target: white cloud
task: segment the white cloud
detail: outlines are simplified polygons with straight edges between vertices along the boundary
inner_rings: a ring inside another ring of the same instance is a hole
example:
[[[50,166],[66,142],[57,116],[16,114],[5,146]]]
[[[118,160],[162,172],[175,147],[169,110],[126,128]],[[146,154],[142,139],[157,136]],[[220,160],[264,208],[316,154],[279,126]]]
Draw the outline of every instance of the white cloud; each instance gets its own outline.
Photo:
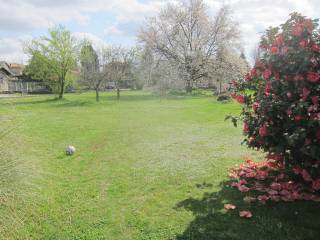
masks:
[[[31,36],[25,35],[18,38],[1,38],[0,41],[0,60],[9,62],[22,63],[26,63],[27,61],[27,56],[24,54],[23,49],[23,42],[27,41],[31,39]]]
[[[108,43],[99,37],[94,34],[86,32],[74,32],[73,35],[79,42],[80,40],[80,42],[85,40],[90,42],[92,44],[95,49],[100,49],[104,47],[108,46]]]
[[[166,2],[175,2],[178,0],[73,0],[0,0],[0,58],[17,59],[21,58],[22,53],[19,41],[12,37],[8,38],[12,32],[16,37],[20,31],[20,35],[29,34],[33,30],[41,31],[56,24],[65,23],[69,21],[74,21],[78,23],[80,27],[83,25],[90,26],[90,21],[95,17],[95,13],[103,13],[107,15],[111,15],[114,20],[110,25],[101,30],[101,34],[105,34],[106,37],[115,37],[124,39],[124,41],[132,38],[137,25],[142,23],[144,18],[154,15]],[[246,52],[249,58],[253,49],[258,43],[261,34],[269,25],[276,26],[285,21],[288,17],[289,13],[297,11],[303,14],[314,18],[319,17],[320,7],[317,0],[204,0],[210,8],[209,12],[213,15],[222,4],[228,4],[234,9],[234,17],[239,23],[240,29],[243,34],[243,41]],[[74,35],[87,35],[89,39],[97,43],[105,42],[102,39],[91,33],[81,33],[79,32]]]

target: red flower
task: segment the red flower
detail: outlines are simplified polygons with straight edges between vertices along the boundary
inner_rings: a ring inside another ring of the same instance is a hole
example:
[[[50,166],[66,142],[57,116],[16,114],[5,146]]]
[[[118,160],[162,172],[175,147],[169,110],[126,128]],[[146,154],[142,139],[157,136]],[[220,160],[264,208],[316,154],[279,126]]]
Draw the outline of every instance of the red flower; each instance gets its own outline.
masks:
[[[277,81],[281,80],[280,79],[280,75],[277,71],[275,74],[274,72],[274,76]]]
[[[320,120],[320,112],[316,113],[312,113],[310,116],[310,119],[313,120]]]
[[[304,181],[309,182],[313,181],[312,180],[311,176],[310,175],[307,171],[308,170],[303,169],[301,175],[302,173],[302,176],[304,180]]]
[[[309,138],[306,138],[304,144],[305,145],[310,145],[312,142],[313,141]]]
[[[235,205],[231,204],[224,204],[224,208],[227,210],[233,210],[237,207]]]
[[[254,112],[256,113],[259,106],[259,103],[255,102],[254,102],[252,106]]]
[[[275,46],[271,48],[271,53],[274,54],[278,54],[279,52],[279,48]]]
[[[319,191],[320,189],[320,179],[313,181],[312,184],[312,188],[317,191]]]
[[[268,196],[264,195],[259,195],[257,198],[258,201],[264,204],[266,203],[266,201],[270,198]]]
[[[289,99],[292,97],[292,93],[291,92],[287,92],[287,94],[286,94]]]
[[[292,169],[293,171],[296,175],[300,175],[302,172],[302,168],[300,166],[296,166]]]
[[[251,76],[256,76],[257,74],[256,68],[252,68],[250,72]]]
[[[316,52],[320,52],[320,46],[316,44],[313,44],[311,48],[312,51]]]
[[[243,129],[244,133],[249,133],[250,129],[249,125],[246,121],[244,124],[244,128]]]
[[[293,79],[296,81],[303,81],[304,79],[304,77],[302,75],[298,74],[299,75],[295,75]]]
[[[262,127],[260,127],[259,131],[259,135],[262,137],[264,137],[268,135],[268,129],[265,123]]]
[[[248,81],[250,81],[252,78],[251,74],[249,73],[248,72],[245,76],[245,80]]]
[[[278,47],[282,45],[284,42],[283,35],[281,34],[279,34],[276,38],[274,42],[274,45],[278,46]]]
[[[239,96],[235,96],[237,97],[235,98],[238,103],[243,104],[245,103],[245,97],[241,95],[237,95]]]
[[[316,105],[318,104],[319,98],[318,96],[312,96],[311,99],[313,104]]]
[[[265,91],[265,95],[268,96],[269,96],[272,89],[272,82],[270,81],[269,80],[266,84]]]
[[[300,121],[304,119],[305,118],[301,115],[296,115],[294,118],[295,121]]]
[[[272,190],[280,191],[282,188],[280,183],[277,183],[275,182],[270,185],[270,186]]]
[[[311,82],[315,82],[319,81],[320,77],[320,74],[316,72],[308,72],[307,77],[308,81]]]
[[[301,98],[305,101],[309,95],[311,91],[305,87],[304,86],[302,93],[302,97],[304,98]]]
[[[238,188],[239,191],[242,192],[248,192],[250,189],[244,185],[239,185]]]
[[[251,212],[249,211],[241,211],[240,213],[239,211],[239,216],[243,218],[251,218],[253,216]]]
[[[255,177],[257,180],[265,180],[268,176],[268,172],[264,171],[257,171],[257,173]]]
[[[269,77],[273,74],[272,73],[271,69],[266,69],[263,74],[263,76],[266,80],[270,78]]]
[[[307,44],[306,40],[302,40],[299,42],[299,46],[304,49],[305,47],[306,49]]]

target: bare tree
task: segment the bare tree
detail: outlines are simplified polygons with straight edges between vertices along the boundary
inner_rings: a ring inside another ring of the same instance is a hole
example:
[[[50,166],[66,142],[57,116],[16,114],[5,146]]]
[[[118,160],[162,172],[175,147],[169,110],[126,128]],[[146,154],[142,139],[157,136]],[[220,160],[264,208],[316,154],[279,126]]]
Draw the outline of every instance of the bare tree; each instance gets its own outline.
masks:
[[[120,47],[112,47],[111,49],[110,47],[111,60],[106,66],[105,71],[108,72],[109,76],[109,80],[114,81],[117,93],[117,98],[119,101],[120,97],[120,89],[121,85],[126,78],[133,78],[133,70],[136,54],[136,50],[132,48],[133,49],[128,49]]]
[[[99,60],[98,55],[90,43],[84,43],[84,44],[81,49],[80,59],[81,65],[81,84],[94,89],[96,93],[96,100],[98,103],[99,99],[99,94],[100,88],[102,83],[105,78],[104,77],[102,73],[101,75]]]
[[[139,39],[156,53],[164,57],[179,70],[180,75],[184,79],[186,91],[191,93],[194,82],[201,78],[207,76],[209,63],[216,55],[219,45],[223,43],[226,46],[230,46],[239,38],[239,34],[237,26],[231,19],[231,10],[227,7],[222,7],[218,12],[214,18],[211,18],[207,12],[207,7],[202,0],[189,0],[175,5],[169,4],[161,10],[158,16],[149,19],[139,34]]]

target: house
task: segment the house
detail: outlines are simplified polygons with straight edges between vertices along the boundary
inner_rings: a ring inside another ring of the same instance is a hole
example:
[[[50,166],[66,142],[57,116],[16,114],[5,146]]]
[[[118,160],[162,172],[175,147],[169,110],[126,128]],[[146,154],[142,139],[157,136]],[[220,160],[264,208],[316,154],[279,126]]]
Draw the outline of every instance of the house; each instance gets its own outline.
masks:
[[[10,65],[3,61],[0,61],[0,92],[9,92],[9,84],[10,80],[12,80],[14,75],[11,71],[10,69]]]
[[[47,87],[43,82],[26,79],[24,75],[23,76],[23,71],[26,65],[14,63],[8,64],[8,63],[4,61],[0,61],[0,93],[12,93],[16,92],[29,93],[46,93],[49,91]]]

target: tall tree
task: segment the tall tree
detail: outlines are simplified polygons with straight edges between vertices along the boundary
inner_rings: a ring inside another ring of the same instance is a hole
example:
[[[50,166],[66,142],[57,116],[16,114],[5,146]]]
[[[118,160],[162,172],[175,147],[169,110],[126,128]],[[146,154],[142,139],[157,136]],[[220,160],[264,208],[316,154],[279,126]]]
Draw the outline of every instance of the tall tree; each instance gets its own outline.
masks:
[[[96,101],[98,102],[100,98],[99,96],[99,92],[102,84],[105,79],[105,77],[103,73],[100,69],[99,60],[97,52],[95,51],[90,43],[84,43],[81,49],[80,57],[81,69],[81,76],[80,78],[81,84],[94,89],[96,94]]]
[[[176,66],[185,82],[185,87],[187,92],[191,92],[194,82],[208,75],[208,66],[210,62],[216,55],[219,45],[231,46],[239,38],[239,34],[237,24],[232,21],[230,8],[226,7],[222,7],[213,19],[207,14],[207,7],[202,0],[187,0],[174,5],[170,4],[163,8],[158,16],[148,20],[140,32],[139,39],[156,53],[164,57],[169,61]]]
[[[133,71],[136,55],[136,50],[132,48],[133,49],[128,49],[120,47],[113,47],[110,49],[112,56],[112,61],[107,65],[106,66],[106,71],[110,74],[109,78],[113,81],[115,82],[115,86],[117,91],[117,98],[119,101],[120,97],[120,87],[124,80],[129,77],[133,78]]]
[[[37,62],[42,64],[37,65],[40,68],[44,68],[49,69],[53,76],[49,79],[54,81],[57,86],[59,96],[60,100],[63,96],[65,90],[67,77],[76,66],[78,47],[76,40],[72,37],[71,32],[62,26],[58,26],[49,30],[49,36],[43,36],[37,39],[35,39],[25,45],[25,49],[26,53],[30,55],[31,58],[35,56],[38,60]]]

